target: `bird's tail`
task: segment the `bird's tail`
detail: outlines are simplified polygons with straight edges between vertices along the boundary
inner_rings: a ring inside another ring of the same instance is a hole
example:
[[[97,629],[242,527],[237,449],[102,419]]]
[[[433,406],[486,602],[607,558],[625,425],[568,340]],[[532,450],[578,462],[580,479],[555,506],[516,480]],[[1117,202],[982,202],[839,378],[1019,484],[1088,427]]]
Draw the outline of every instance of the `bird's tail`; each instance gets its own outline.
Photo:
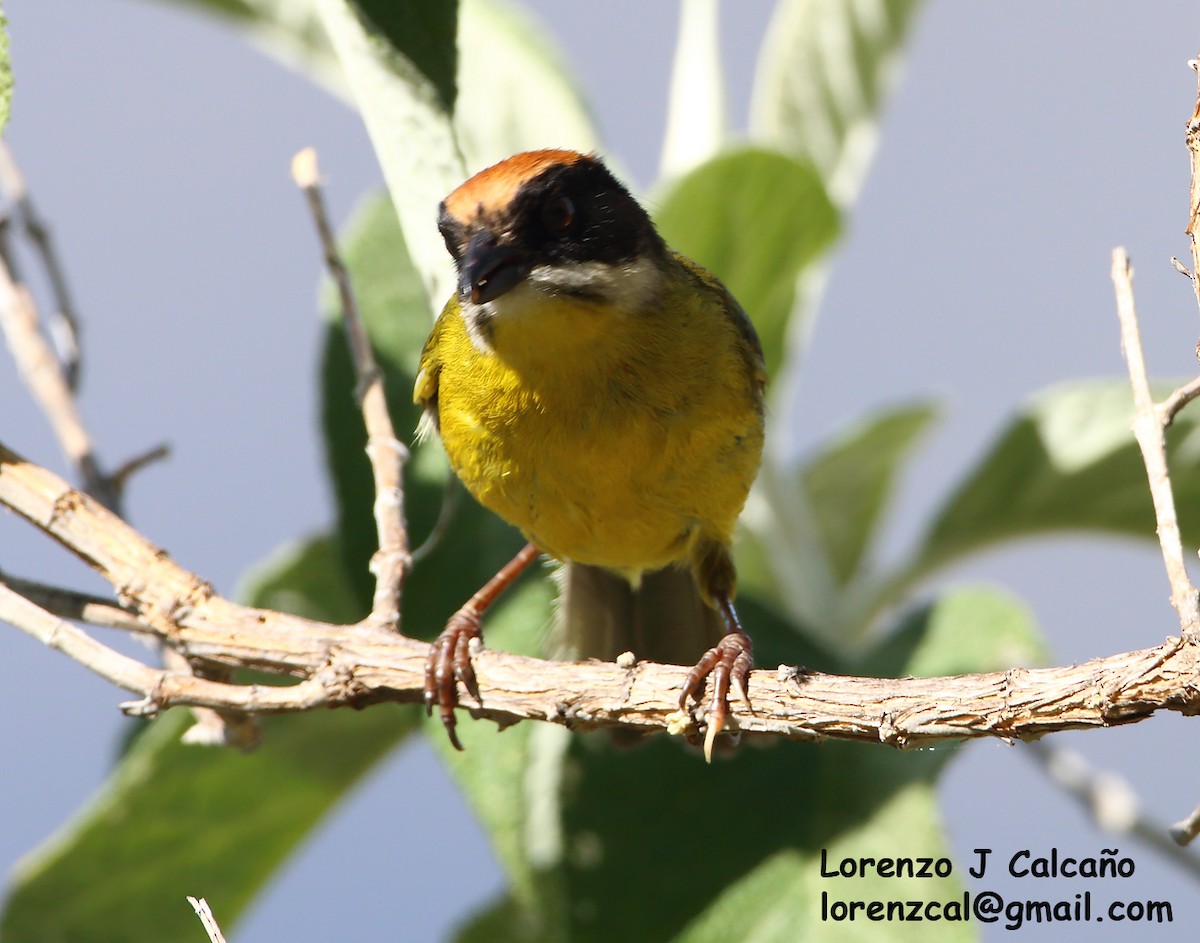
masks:
[[[559,608],[553,633],[555,656],[567,658],[595,658],[608,661],[629,650],[640,660],[690,665],[721,638],[725,630],[718,612],[703,602],[690,568],[672,567],[643,574],[639,588],[634,589],[626,579],[610,571],[582,564],[568,563],[560,567],[557,576],[560,588]]]

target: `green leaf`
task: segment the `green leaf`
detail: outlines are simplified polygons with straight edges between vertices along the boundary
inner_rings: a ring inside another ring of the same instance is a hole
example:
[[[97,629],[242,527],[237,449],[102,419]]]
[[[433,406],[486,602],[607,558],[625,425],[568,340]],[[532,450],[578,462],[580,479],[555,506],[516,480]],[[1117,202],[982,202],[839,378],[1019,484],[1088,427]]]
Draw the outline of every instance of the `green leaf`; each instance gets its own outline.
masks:
[[[441,108],[452,112],[456,97],[457,44],[456,37],[458,0],[347,0],[365,33],[377,38],[387,54],[396,53],[412,64],[436,92]],[[288,64],[300,66],[337,94],[346,95],[345,79],[319,13],[321,0],[182,0],[190,7],[226,18]]]
[[[766,463],[742,521],[744,526],[737,548],[739,582],[773,600],[810,631],[829,641],[855,639],[867,626],[862,622],[877,590],[866,567],[890,495],[915,443],[937,414],[931,403],[883,409],[854,423],[792,472]]]
[[[0,134],[7,125],[11,107],[13,81],[9,43],[9,35],[7,19],[3,13],[0,5]]]
[[[457,92],[458,0],[186,0],[197,8],[226,16],[282,61],[298,66],[330,90],[353,103],[362,114],[421,273],[426,319],[431,319],[442,299],[449,298],[453,287],[451,266],[436,228],[438,202],[466,177],[450,123]]]
[[[554,144],[586,152],[598,149],[599,141],[594,121],[566,59],[554,39],[528,10],[507,0],[459,0],[456,93],[453,111],[455,132],[468,165],[478,169],[517,152]],[[279,60],[299,69],[333,93],[354,104],[343,70],[319,17],[316,0],[182,0],[201,11],[222,15]],[[431,40],[444,61],[445,43],[433,36]],[[390,13],[390,4],[374,0],[372,5]],[[447,27],[444,21],[433,29],[438,34]],[[448,8],[433,11],[446,17]],[[430,77],[441,88],[446,82]]]
[[[1126,380],[1075,381],[1050,388],[1034,397],[1002,432],[983,460],[970,471],[934,519],[902,582],[907,582],[966,554],[1005,540],[1057,531],[1098,531],[1151,539],[1156,530],[1144,467],[1131,432],[1132,401]],[[1194,543],[1200,541],[1200,419],[1195,412],[1183,411],[1168,434],[1173,486],[1185,538]]]
[[[458,0],[349,0],[358,13],[366,30],[383,38],[391,51],[403,57],[417,67],[437,91],[442,108],[449,113],[453,111],[456,94],[457,47],[456,43]]]
[[[600,147],[594,120],[561,50],[537,20],[526,9],[505,0],[463,0],[460,11],[459,40],[461,52],[459,66],[459,95],[453,123],[467,164],[473,169],[484,167],[515,153],[551,145],[589,152]]]
[[[559,779],[557,792],[529,789],[529,773],[519,788],[504,784],[498,816],[516,833],[536,819],[551,835],[526,870],[539,894],[507,894],[484,909],[455,937],[461,943],[519,940],[676,940],[691,943],[712,940],[791,941],[802,926],[807,940],[858,940],[863,923],[817,922],[823,891],[835,900],[961,900],[962,886],[957,880],[855,878],[852,882],[820,876],[821,854],[834,864],[844,857],[948,855],[936,810],[935,779],[956,748],[902,752],[840,741],[820,744],[767,741],[748,744],[708,766],[696,751],[661,735],[629,748],[617,748],[603,735],[584,735],[548,751],[542,772]],[[889,676],[987,670],[1035,661],[1042,651],[1027,608],[1000,591],[979,587],[953,591],[907,615],[899,629],[861,661],[848,662],[808,645],[749,596],[739,605],[763,664],[799,663],[830,671],[867,670]],[[475,802],[485,802],[483,785],[504,780],[487,768],[475,771]],[[949,939],[975,939],[969,925],[948,925]],[[529,724],[498,737],[486,731],[482,738],[500,742]],[[513,806],[523,788],[525,810]]]
[[[872,923],[860,912],[854,921],[821,918],[822,913],[839,914],[839,904],[901,901],[938,902],[949,914],[962,913],[961,919],[938,922],[937,941],[976,941],[969,908],[963,908],[963,885],[954,875],[942,878],[881,878],[874,872],[848,879],[822,876],[822,866],[835,871],[843,859],[878,859],[892,856],[942,858],[948,854],[938,815],[936,794],[927,782],[908,784],[863,812],[863,817],[819,848],[792,848],[778,852],[747,875],[727,887],[706,912],[675,938],[675,943],[712,943],[735,940],[745,943],[793,943],[803,927],[803,940],[815,943],[876,940],[925,941],[932,937],[928,925],[895,919]],[[830,791],[817,802],[837,802]],[[825,791],[834,787],[823,775]],[[847,776],[862,771],[845,769]],[[792,803],[789,808],[806,808]]]
[[[762,342],[769,374],[774,375],[783,359],[785,334],[796,295],[797,277],[830,246],[838,233],[838,216],[813,168],[777,153],[754,149],[742,149],[713,158],[673,184],[659,202],[657,224],[668,244],[718,275],[752,318]]]
[[[930,404],[923,404],[885,409],[845,429],[800,469],[800,485],[806,491],[827,556],[840,583],[845,584],[858,572],[877,532],[879,521],[896,480],[917,439],[935,417],[937,410]]]
[[[857,195],[875,149],[881,108],[898,75],[903,44],[921,4],[916,0],[799,0],[779,4],[766,32],[753,93],[750,124],[752,137],[799,159],[810,161],[818,170],[834,202],[841,208],[851,204]]]
[[[897,629],[887,637],[854,666],[857,673],[873,677],[934,677],[985,672],[1044,663],[1049,660],[1045,642],[1027,606],[1005,589],[986,585],[961,585],[948,590],[931,603],[921,605],[903,617]]]
[[[642,941],[674,939],[794,939],[797,926],[811,926],[812,908],[821,888],[816,876],[822,847],[840,854],[943,854],[944,848],[929,786],[953,749],[902,753],[862,744],[754,742],[708,766],[698,751],[661,734],[629,747],[616,747],[608,736],[589,733],[548,745],[537,764],[526,758],[521,786],[504,785],[498,817],[528,837],[533,822],[538,841],[524,844],[527,863],[521,873],[531,877],[536,894],[508,894],[485,909],[458,936],[459,941],[510,940]],[[750,597],[741,597],[740,608],[763,664],[800,663],[832,671],[847,665],[810,646]],[[889,881],[886,896],[940,899],[960,892],[956,882]],[[780,876],[779,861],[804,878],[802,920],[793,893],[770,895],[767,890]],[[479,739],[496,743],[521,732],[521,727],[498,736],[485,729]],[[486,768],[475,773],[479,785],[503,780]],[[474,786],[481,802],[487,801],[483,785]],[[479,740],[467,748],[470,762]]]
[[[207,15],[213,15],[239,30],[256,46],[282,63],[304,74],[331,93],[348,102],[353,102],[346,79],[317,10],[317,0],[171,0]]]
[[[461,711],[457,731],[466,750],[460,753],[451,747],[438,717],[426,721],[427,732],[491,840],[494,851],[508,875],[512,897],[522,912],[545,914],[553,911],[546,882],[538,876],[540,867],[557,854],[559,827],[555,816],[562,761],[572,734],[558,726],[528,722],[500,731],[490,722],[472,720]],[[553,586],[544,572],[530,573],[489,612],[485,631],[488,646],[502,651],[534,656],[542,654],[542,640],[553,611]]]
[[[660,174],[665,179],[687,171],[716,154],[724,142],[727,131],[725,86],[720,54],[719,5],[716,0],[684,0],[680,5],[678,32],[672,70],[667,117],[660,166]]]
[[[795,940],[796,927],[806,927],[805,940],[874,940],[874,924],[815,920],[814,915],[837,900],[913,900],[946,902],[961,899],[962,885],[955,877],[934,880],[857,877],[851,880],[821,877],[821,852],[834,867],[843,858],[878,857],[897,854],[940,857],[948,854],[937,811],[934,781],[943,764],[957,751],[954,746],[917,754],[897,753],[859,744],[831,744],[815,747],[781,744],[776,750],[812,750],[802,773],[778,771],[795,785],[791,796],[777,800],[788,807],[812,810],[805,818],[809,830],[791,843],[768,854],[752,870],[726,885],[712,905],[675,940],[688,943],[734,939],[765,943]],[[1045,654],[1028,608],[1005,592],[987,587],[956,588],[906,616],[898,630],[862,659],[844,667],[873,676],[924,676],[985,671],[1040,661]],[[887,923],[889,939],[926,939],[928,931],[895,921]],[[973,940],[976,934],[967,922],[944,925],[945,939]],[[747,793],[762,803],[770,784],[747,785]],[[777,819],[784,830],[792,823]]]
[[[560,867],[567,888],[572,940],[633,940],[671,940],[687,926],[746,927],[772,921],[773,910],[758,893],[748,900],[736,890],[751,884],[770,886],[779,855],[795,859],[810,883],[814,881],[822,847],[878,856],[898,847],[911,854],[940,853],[943,844],[929,809],[906,809],[912,816],[898,817],[893,802],[914,783],[929,783],[949,749],[941,754],[891,752],[872,745],[779,743],[743,748],[736,756],[707,766],[702,757],[663,737],[624,753],[597,739],[577,738],[564,773],[564,859]],[[931,894],[917,883],[895,882],[892,894]],[[774,910],[792,914],[796,902],[776,896]],[[796,928],[806,922],[776,929],[782,939],[795,939]],[[746,939],[742,934],[713,933],[712,939]],[[629,912],[639,915],[634,927],[624,918]]]
[[[263,723],[264,745],[249,756],[230,750],[184,745],[178,739],[190,722],[185,711],[176,711],[155,722],[135,743],[84,810],[17,867],[0,925],[0,937],[28,942],[109,939],[153,941],[195,938],[195,917],[183,897],[202,894],[221,902],[221,918],[227,931],[285,858],[357,779],[415,723],[416,710],[384,706],[365,712],[341,711],[268,718]]]
[[[336,553],[334,542],[329,536],[323,535],[288,544],[278,549],[243,576],[236,594],[238,598],[249,600],[257,607],[285,612],[311,619],[338,624],[348,624],[358,619],[358,606]]]
[[[225,929],[232,925],[279,865],[366,771],[418,725],[419,710],[382,705],[369,711],[314,712],[262,719],[263,744],[252,754],[183,744],[179,739],[192,720],[185,710],[170,711],[134,740],[100,790],[80,813],[18,867],[0,926],[0,937],[30,941],[110,939],[154,941],[191,938],[196,920],[183,898],[189,894],[219,899]],[[253,577],[253,605],[279,607],[325,620],[345,617],[349,596],[327,538],[317,538],[279,553]]]
[[[439,202],[466,177],[455,140],[450,117],[440,90],[410,58],[390,43],[387,36],[360,19],[348,0],[316,0],[317,7],[370,135],[403,230],[409,256],[420,277],[427,299],[427,316],[431,317],[442,300],[450,297],[454,289],[453,268],[435,224]]]
[[[195,932],[195,918],[183,897],[202,894],[221,901],[222,922],[228,930],[281,863],[359,778],[418,725],[418,708],[381,705],[369,711],[313,712],[262,719],[263,744],[251,754],[183,744],[179,739],[191,722],[188,712],[178,709],[155,721],[133,741],[105,783],[78,816],[19,865],[0,925],[0,937],[31,942],[108,938],[132,941],[188,938]],[[346,621],[353,603],[329,538],[318,537],[280,550],[248,578],[248,603],[331,621]]]

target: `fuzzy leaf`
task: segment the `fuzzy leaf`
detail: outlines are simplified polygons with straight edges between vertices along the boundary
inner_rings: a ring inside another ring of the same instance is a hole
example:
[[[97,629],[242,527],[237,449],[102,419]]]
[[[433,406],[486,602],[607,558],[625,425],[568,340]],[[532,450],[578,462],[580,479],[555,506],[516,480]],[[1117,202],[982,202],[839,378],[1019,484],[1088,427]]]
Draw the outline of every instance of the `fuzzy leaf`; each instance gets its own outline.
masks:
[[[777,153],[753,149],[744,149],[721,155],[701,165],[672,185],[658,204],[657,223],[665,239],[674,248],[714,272],[734,294],[755,324],[764,350],[769,375],[774,375],[783,359],[786,329],[796,295],[797,278],[829,248],[839,231],[838,216],[813,168]]]
[[[902,47],[921,4],[918,0],[796,0],[778,5],[765,34],[751,106],[751,136],[798,159],[809,161],[817,168],[835,204],[847,207],[856,197],[875,149],[881,108],[899,73]]]
[[[810,631],[829,641],[862,631],[861,618],[875,591],[865,566],[878,535],[888,500],[916,441],[936,416],[936,408],[928,403],[882,410],[855,422],[793,472],[767,463],[743,518],[744,527],[737,548],[739,583],[775,601]]]
[[[435,225],[439,202],[465,177],[463,162],[457,147],[446,102],[441,90],[406,53],[389,42],[388,36],[356,14],[357,7],[346,0],[314,0],[365,123],[399,217],[409,254],[427,298],[427,318],[432,316],[454,289],[452,266]],[[453,31],[447,37],[438,29],[439,40],[453,44]]]
[[[5,128],[9,118],[11,107],[13,82],[9,41],[8,21],[0,8],[0,134]]]
[[[381,36],[392,50],[413,64],[436,90],[442,107],[446,112],[453,112],[456,95],[458,0],[350,0],[367,30]]]
[[[1036,395],[1001,433],[985,457],[967,475],[936,516],[911,564],[909,579],[994,543],[1056,531],[1096,531],[1153,539],[1155,524],[1145,471],[1131,432],[1132,400],[1126,380],[1075,381],[1054,387]],[[1173,486],[1185,539],[1194,544],[1200,541],[1200,415],[1185,409],[1168,434]]]
[[[505,0],[463,0],[460,11],[459,95],[454,117],[455,130],[468,166],[474,171],[521,151],[553,146],[591,152],[601,146],[592,115],[572,74],[563,51],[527,9]]]
[[[31,942],[104,939],[150,942],[194,938],[196,918],[184,902],[185,895],[202,892],[221,903],[221,919],[228,930],[286,857],[372,765],[418,725],[417,708],[382,705],[367,712],[333,711],[263,718],[263,743],[253,754],[182,744],[179,738],[192,721],[182,708],[168,713],[135,738],[102,787],[79,814],[17,867],[0,923],[0,937]],[[257,572],[251,603],[286,607],[317,618],[336,620],[344,617],[349,593],[337,583],[339,570],[327,540],[319,538],[280,554]]]

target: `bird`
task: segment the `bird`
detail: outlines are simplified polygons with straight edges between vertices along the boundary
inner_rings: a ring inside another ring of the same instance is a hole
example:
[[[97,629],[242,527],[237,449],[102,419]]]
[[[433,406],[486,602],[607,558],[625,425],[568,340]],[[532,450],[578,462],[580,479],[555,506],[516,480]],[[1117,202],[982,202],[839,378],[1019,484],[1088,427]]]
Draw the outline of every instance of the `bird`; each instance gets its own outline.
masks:
[[[733,531],[762,460],[766,374],[761,346],[749,317],[717,277],[667,245],[645,210],[598,156],[556,148],[517,153],[473,175],[438,206],[438,226],[457,273],[456,290],[438,317],[421,355],[413,396],[423,410],[417,436],[439,435],[454,473],[478,502],[520,530],[529,543],[449,619],[427,655],[424,694],[428,713],[436,706],[452,744],[460,750],[455,717],[459,684],[478,697],[471,651],[481,640],[482,614],[525,567],[542,554],[562,564],[559,632],[575,656],[610,659],[640,643],[636,657],[685,663],[699,655],[682,688],[681,711],[708,685],[704,752],[710,760],[714,739],[727,725],[731,692],[750,707],[748,688],[754,648],[735,611],[736,573],[731,550]]]

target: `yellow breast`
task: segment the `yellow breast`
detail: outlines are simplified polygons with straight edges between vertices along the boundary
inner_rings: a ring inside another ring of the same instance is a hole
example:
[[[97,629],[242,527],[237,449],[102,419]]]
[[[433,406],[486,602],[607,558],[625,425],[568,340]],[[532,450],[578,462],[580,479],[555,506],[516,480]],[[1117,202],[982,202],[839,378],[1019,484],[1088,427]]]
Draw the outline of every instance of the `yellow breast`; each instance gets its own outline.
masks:
[[[456,299],[445,308],[423,354],[415,398],[433,410],[453,469],[476,499],[517,527],[543,551],[557,558],[606,567],[631,576],[687,559],[700,536],[727,544],[758,467],[762,446],[762,372],[756,348],[731,298],[704,273],[683,265],[655,308],[630,313],[613,306],[518,291],[490,325],[486,344],[471,336]]]

